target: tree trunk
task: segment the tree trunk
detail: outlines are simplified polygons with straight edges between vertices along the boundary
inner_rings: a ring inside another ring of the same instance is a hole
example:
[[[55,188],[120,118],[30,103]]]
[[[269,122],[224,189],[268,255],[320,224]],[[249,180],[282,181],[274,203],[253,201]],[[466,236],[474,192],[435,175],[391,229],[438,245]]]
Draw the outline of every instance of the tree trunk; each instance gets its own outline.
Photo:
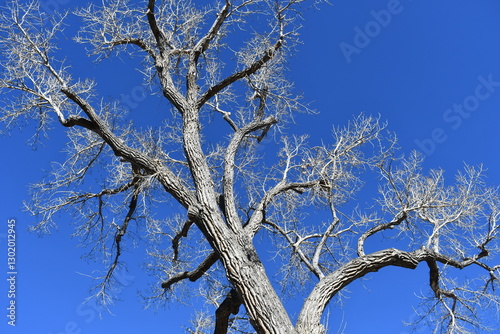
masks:
[[[287,313],[282,303],[268,278],[264,268],[258,257],[250,238],[238,238],[239,243],[226,239],[220,252],[229,280],[239,293],[242,301],[245,306],[251,322],[257,333],[262,334],[294,334],[295,330]]]
[[[188,208],[188,215],[191,220],[197,223],[211,245],[219,254],[228,278],[240,295],[255,330],[260,334],[294,334],[295,330],[287,313],[266,274],[263,266],[252,243],[252,239],[243,228],[235,226],[231,229],[226,223],[223,218],[217,202],[217,195],[215,191],[209,168],[201,146],[201,141],[199,132],[200,126],[197,109],[193,107],[183,111],[183,128],[184,148],[196,188],[196,193],[198,201],[197,207]]]

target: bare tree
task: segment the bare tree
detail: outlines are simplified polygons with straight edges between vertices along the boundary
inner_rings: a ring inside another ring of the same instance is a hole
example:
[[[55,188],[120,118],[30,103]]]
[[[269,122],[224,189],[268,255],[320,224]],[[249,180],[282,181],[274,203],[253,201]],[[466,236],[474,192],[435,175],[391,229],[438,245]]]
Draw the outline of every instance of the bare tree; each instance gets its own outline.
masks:
[[[159,279],[148,300],[164,301],[173,299],[189,281],[206,280],[203,296],[217,308],[211,321],[199,314],[194,333],[211,328],[216,334],[251,327],[258,333],[326,333],[321,319],[328,303],[352,281],[390,265],[411,269],[424,262],[429,269],[428,307],[422,316],[434,321],[434,332],[455,333],[484,332],[479,309],[499,305],[499,298],[494,289],[498,282],[500,265],[489,263],[498,252],[500,203],[498,189],[486,186],[481,167],[466,166],[452,185],[445,182],[442,170],[423,171],[418,154],[397,158],[394,139],[377,117],[361,115],[344,128],[334,128],[331,144],[309,146],[306,136],[287,135],[287,127],[296,112],[309,111],[285,77],[286,61],[296,42],[301,10],[316,3],[303,0],[225,0],[209,5],[187,0],[140,1],[108,0],[66,13],[47,15],[36,2],[11,1],[0,16],[2,119],[8,128],[24,118],[38,121],[41,132],[55,119],[68,130],[68,159],[54,169],[48,179],[34,186],[29,209],[41,219],[32,229],[43,232],[55,224],[55,213],[65,209],[80,220],[76,232],[89,247],[89,255],[102,258],[106,269],[95,285],[95,296],[105,304],[113,298],[112,286],[126,240],[132,233],[148,241],[148,269]],[[145,85],[156,98],[168,100],[162,125],[144,130],[134,126],[121,103],[100,98],[93,78],[75,78],[70,74],[73,69],[61,56],[65,52],[55,47],[66,19],[75,13],[82,24],[74,40],[87,46],[91,56],[97,61],[119,56],[141,66]],[[296,322],[292,322],[269,278],[255,247],[257,233],[271,235],[281,266],[283,286],[302,285],[310,291]],[[365,180],[378,181],[381,189],[373,205],[366,208],[355,201]],[[367,239],[380,233],[391,233],[387,248],[368,253],[364,247]],[[473,281],[453,280],[453,271],[475,266],[485,274]],[[272,154],[265,158],[261,153],[265,136],[277,143],[264,147]],[[329,218],[312,215],[310,208],[327,208]],[[158,209],[167,205],[173,213],[170,217],[158,217]],[[209,123],[220,121],[217,131],[209,131]]]

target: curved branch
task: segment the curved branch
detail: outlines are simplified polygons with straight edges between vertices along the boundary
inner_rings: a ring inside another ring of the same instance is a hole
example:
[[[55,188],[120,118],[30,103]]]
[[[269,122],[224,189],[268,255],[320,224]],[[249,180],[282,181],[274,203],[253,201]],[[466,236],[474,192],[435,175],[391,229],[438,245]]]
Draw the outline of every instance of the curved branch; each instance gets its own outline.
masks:
[[[236,229],[240,229],[240,226],[234,199],[234,179],[235,157],[239,147],[244,138],[250,133],[257,130],[277,123],[277,121],[274,117],[270,116],[261,121],[251,123],[235,132],[226,150],[226,153],[224,158],[223,193],[225,200],[224,204],[225,206],[226,217],[229,225]]]
[[[444,290],[440,287],[439,282],[440,275],[439,270],[439,268],[435,259],[430,259],[426,261],[428,265],[430,271],[429,272],[429,284],[436,298],[441,298],[444,294],[444,296],[449,297],[456,300],[458,298],[457,297],[453,292]]]
[[[154,59],[156,59],[156,55],[155,54],[142,39],[136,38],[124,38],[126,39],[117,40],[107,43],[108,44],[113,47],[115,46],[124,45],[135,45],[139,47],[141,49],[146,52]]]
[[[261,200],[245,227],[249,235],[255,235],[259,229],[261,224],[264,219],[264,213],[265,209],[268,205],[276,196],[290,190],[302,194],[305,189],[311,188],[319,184],[320,184],[321,180],[317,180],[306,182],[291,182],[287,183],[285,180],[281,180],[281,181],[268,191]]]
[[[184,224],[181,230],[172,240],[172,246],[174,253],[173,261],[177,261],[178,259],[178,255],[179,251],[178,251],[180,239],[183,237],[187,237],[188,232],[190,227],[191,227],[194,222],[190,220],[187,220]]]
[[[231,119],[231,112],[229,112],[222,110],[219,106],[218,96],[216,95],[214,99],[215,101],[215,103],[213,105],[214,110],[218,112],[223,115],[223,119],[228,123],[235,132],[237,132],[239,129],[235,122]]]
[[[151,158],[139,151],[126,145],[123,141],[115,135],[97,114],[91,105],[77,94],[67,88],[62,88],[61,91],[72,101],[79,106],[82,110],[90,119],[95,126],[92,130],[100,136],[111,148],[116,156],[122,157],[127,161],[138,167],[142,168],[152,175],[156,175],[158,179],[168,193],[170,193],[182,205],[186,208],[196,202],[196,200],[190,191],[185,187],[180,178],[169,169],[159,164]]]
[[[361,235],[358,240],[357,247],[357,252],[358,256],[365,256],[364,249],[364,243],[366,239],[374,234],[383,230],[390,229],[402,223],[407,217],[407,213],[404,211],[398,214],[392,221],[386,223],[380,224],[370,229]]]
[[[352,260],[324,278],[317,284],[306,300],[301,311],[298,319],[296,328],[299,333],[307,333],[312,328],[321,328],[320,320],[326,306],[333,296],[350,283],[355,280],[371,272],[375,272],[382,268],[390,265],[394,266],[398,266],[411,269],[415,269],[424,254],[414,254],[405,252],[395,249],[387,249],[368,255],[362,256]]]
[[[164,289],[170,289],[172,285],[184,279],[188,279],[193,282],[199,279],[206,271],[210,269],[212,265],[216,263],[220,256],[214,251],[208,255],[202,263],[195,269],[191,271],[187,271],[179,273],[176,275],[161,283],[161,287]]]
[[[474,258],[461,261],[456,260],[450,257],[425,248],[418,249],[412,252],[407,252],[392,248],[355,258],[321,280],[315,287],[306,300],[300,313],[297,323],[297,331],[300,333],[309,333],[311,328],[321,328],[320,320],[326,306],[334,295],[353,281],[364,276],[369,273],[374,272],[388,266],[396,266],[411,269],[415,269],[420,262],[427,261],[431,270],[430,277],[431,288],[437,296],[448,292],[439,288],[437,268],[436,262],[442,263],[458,269],[462,269],[471,265],[475,264],[487,270],[491,275],[497,267],[491,268],[484,264],[478,262],[480,255],[475,256]]]
[[[66,127],[80,126],[92,131],[95,132],[97,128],[95,124],[91,121],[82,117],[74,115],[72,115],[64,119],[60,119],[62,125]]]

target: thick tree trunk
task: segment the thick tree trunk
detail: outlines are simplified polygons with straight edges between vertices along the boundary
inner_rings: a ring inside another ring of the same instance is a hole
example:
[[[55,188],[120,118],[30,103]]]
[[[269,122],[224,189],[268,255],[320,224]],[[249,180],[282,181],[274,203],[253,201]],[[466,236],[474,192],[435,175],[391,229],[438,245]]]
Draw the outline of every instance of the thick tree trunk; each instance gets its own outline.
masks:
[[[223,264],[228,278],[240,295],[251,322],[258,334],[295,334],[294,328],[288,315],[266,274],[263,266],[257,255],[251,239],[242,228],[230,228],[224,220],[217,202],[218,195],[216,194],[208,165],[202,149],[199,128],[198,110],[194,108],[183,109],[183,128],[184,148],[196,188],[196,193],[198,201],[197,206],[188,209],[188,215],[200,228],[212,246],[218,253]]]
[[[222,261],[226,269],[227,275],[229,280],[237,290],[250,318],[251,323],[258,334],[294,334],[295,330],[287,313],[281,301],[268,278],[264,268],[258,257],[256,252],[250,239],[244,240],[239,239],[237,243],[235,239],[222,241],[220,251]]]

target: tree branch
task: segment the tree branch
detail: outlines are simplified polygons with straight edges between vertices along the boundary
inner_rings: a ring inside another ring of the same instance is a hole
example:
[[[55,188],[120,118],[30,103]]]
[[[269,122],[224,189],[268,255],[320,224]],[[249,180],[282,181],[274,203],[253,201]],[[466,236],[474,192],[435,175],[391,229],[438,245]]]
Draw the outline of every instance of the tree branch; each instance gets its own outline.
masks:
[[[358,240],[357,247],[357,253],[359,257],[365,255],[364,250],[364,243],[367,238],[383,230],[390,229],[402,223],[407,217],[407,213],[404,211],[398,214],[392,221],[385,223],[377,225],[373,227],[361,235]]]
[[[229,112],[222,110],[219,106],[218,95],[215,95],[214,99],[215,101],[216,102],[212,105],[210,106],[213,106],[214,110],[222,114],[223,115],[223,119],[228,123],[235,132],[237,132],[239,128],[238,127],[235,122],[231,119],[231,112]]]
[[[216,311],[216,320],[215,325],[214,334],[227,334],[229,325],[229,318],[231,314],[235,315],[239,312],[239,308],[242,302],[236,290],[232,288],[224,300],[219,306]]]
[[[224,158],[223,189],[224,201],[226,216],[228,222],[231,227],[237,230],[241,229],[241,225],[239,221],[235,205],[234,186],[234,179],[235,157],[243,139],[250,133],[257,130],[276,123],[277,121],[274,117],[270,116],[264,120],[251,123],[235,132],[233,135],[231,140],[226,149],[226,153]]]
[[[425,248],[422,248],[411,252],[407,252],[392,248],[355,258],[321,280],[315,287],[306,300],[300,313],[297,323],[297,330],[299,332],[312,328],[321,328],[320,320],[326,306],[334,295],[353,281],[369,273],[374,272],[388,266],[396,266],[411,269],[415,269],[420,262],[427,261],[431,270],[430,275],[430,279],[431,287],[437,296],[450,293],[439,288],[438,281],[439,276],[436,263],[437,262],[449,265],[458,269],[462,269],[473,264],[477,264],[477,256],[473,259],[458,261],[444,255]],[[491,268],[483,264],[487,269],[491,274],[495,268]]]
[[[149,0],[147,8],[147,16],[148,22],[154,37],[160,50],[160,54],[164,55],[166,50],[166,46],[172,49],[172,48],[168,43],[162,31],[158,26],[155,13],[155,0]]]
[[[198,61],[201,54],[206,51],[209,46],[211,42],[217,35],[224,22],[229,14],[229,9],[231,5],[227,0],[221,11],[217,14],[217,18],[205,36],[199,40],[192,50],[191,56],[189,61],[187,77],[186,79],[188,100],[192,101],[194,102],[197,96],[198,91],[196,82],[197,80],[197,71]]]
[[[111,265],[106,274],[102,279],[103,280],[98,286],[99,290],[96,294],[97,297],[101,299],[102,304],[105,305],[110,297],[108,292],[106,291],[113,277],[115,271],[119,264],[119,260],[122,253],[122,237],[126,234],[129,224],[132,219],[137,207],[137,203],[140,192],[140,177],[134,177],[133,184],[134,188],[131,199],[129,205],[129,209],[123,222],[121,226],[119,226],[113,223],[116,226],[117,230],[114,237],[114,244],[116,251],[115,256]]]
[[[210,100],[214,96],[227,87],[233,83],[256,72],[260,69],[269,61],[274,58],[276,52],[280,49],[283,44],[284,39],[284,35],[282,34],[274,45],[266,51],[262,57],[249,66],[243,70],[237,72],[227,77],[218,83],[208,89],[198,100],[196,105],[199,110],[208,100]]]
[[[430,259],[426,261],[430,270],[429,275],[429,280],[430,286],[436,298],[440,299],[443,296],[445,296],[453,299],[457,299],[457,297],[453,292],[444,290],[440,288],[439,281],[440,274],[439,272],[439,268],[435,259]]]
[[[230,13],[229,10],[231,7],[231,3],[227,0],[219,13],[217,13],[217,17],[205,36],[199,40],[193,48],[192,53],[193,51],[193,56],[192,61],[196,64],[200,55],[208,49],[208,47],[212,41],[217,35],[224,22],[229,16]]]
[[[136,209],[139,195],[138,186],[136,183],[134,186],[135,188],[129,205],[129,209],[122,225],[118,229],[117,233],[116,233],[114,238],[116,250],[115,257],[111,267],[108,272],[105,280],[107,281],[111,278],[116,267],[117,267],[122,248],[121,243],[123,237],[126,233],[129,224],[132,219]]]
[[[166,280],[166,281],[162,282],[161,287],[164,289],[170,289],[172,285],[184,279],[188,279],[192,282],[197,280],[208,270],[209,270],[212,265],[216,263],[220,256],[214,251],[209,254],[201,264],[195,269],[191,271],[186,271],[178,274]]]
[[[152,59],[156,60],[156,55],[141,38],[135,38],[129,37],[123,39],[117,40],[110,42],[106,43],[113,47],[115,46],[124,45],[135,45],[137,46],[148,54]]]
[[[332,231],[335,229],[340,221],[336,214],[335,208],[334,208],[332,203],[330,203],[330,208],[333,215],[333,220],[324,233],[320,241],[317,246],[312,259],[312,265],[315,269],[315,270],[321,274],[319,277],[321,280],[324,276],[324,275],[320,268],[319,263],[320,258],[322,250],[327,241],[331,236]]]
[[[129,147],[122,140],[112,133],[108,126],[99,117],[91,105],[77,94],[65,87],[60,90],[72,101],[80,107],[85,114],[89,117],[91,122],[95,125],[95,129],[92,130],[100,136],[111,148],[116,156],[122,157],[136,166],[142,168],[152,175],[156,175],[158,179],[167,191],[186,208],[196,202],[196,200],[190,191],[185,187],[180,178],[169,169],[159,164],[151,158],[137,150]]]
[[[230,1],[226,1],[226,3],[218,14],[216,19],[207,33],[195,46],[193,49],[196,59],[204,52],[206,51],[208,47],[212,40],[216,37],[220,30],[224,22],[229,16],[230,12],[229,11],[231,5]]]
[[[72,127],[76,125],[79,126],[83,127],[94,132],[96,132],[97,128],[95,124],[91,121],[82,117],[74,115],[72,115],[61,121],[61,124],[66,127]]]
[[[286,182],[286,180],[282,180],[273,187],[273,188],[267,191],[257,206],[254,212],[250,218],[245,226],[245,230],[247,230],[250,235],[255,235],[259,229],[262,222],[264,218],[264,210],[275,197],[280,194],[290,190],[298,193],[302,193],[304,189],[311,188],[319,184],[322,180],[317,180],[305,182]]]
[[[290,237],[289,232],[282,229],[279,225],[272,222],[266,219],[265,223],[270,226],[274,229],[286,239],[292,248],[293,252],[297,254],[300,260],[318,279],[322,279],[325,276],[318,267],[313,265],[313,264],[300,248],[300,244],[302,243],[303,239],[299,238],[295,241]]]
[[[194,222],[190,220],[185,221],[181,230],[172,240],[172,246],[174,253],[173,261],[177,261],[178,259],[178,251],[180,239],[183,237],[187,237],[188,232],[190,227],[191,227]]]

